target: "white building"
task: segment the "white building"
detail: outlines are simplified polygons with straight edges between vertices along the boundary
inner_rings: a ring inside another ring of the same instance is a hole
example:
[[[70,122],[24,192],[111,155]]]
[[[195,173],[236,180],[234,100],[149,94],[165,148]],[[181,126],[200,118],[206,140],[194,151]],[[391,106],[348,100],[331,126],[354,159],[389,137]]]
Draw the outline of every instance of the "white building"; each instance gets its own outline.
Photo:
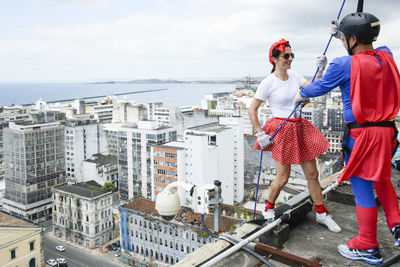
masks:
[[[180,108],[179,107],[169,106],[161,106],[157,107],[154,107],[152,120],[156,120],[157,121],[162,125],[166,126],[175,127],[179,124],[182,124],[182,113]]]
[[[213,123],[191,128],[186,130],[184,140],[187,150],[187,161],[186,176],[181,179],[185,182],[193,184],[205,184],[209,183],[213,184],[214,180],[221,181],[223,203],[233,205],[243,201],[244,192],[243,153],[243,133],[242,128],[234,129],[237,122],[239,125],[240,118],[232,118],[232,120],[224,122],[230,126],[220,125]]]
[[[117,132],[117,145],[118,167],[118,187],[121,200],[127,200],[140,195],[146,198],[152,199],[151,157],[151,147],[157,145],[163,144],[167,142],[176,140],[176,130],[172,128],[164,126],[159,126],[158,122],[154,121],[139,121],[138,125],[109,124],[104,127],[109,134],[113,132]]]
[[[99,122],[104,123],[111,123],[113,118],[113,115],[114,105],[118,103],[118,100],[114,97],[116,96],[109,95],[111,96],[108,96],[102,101],[93,107],[93,112],[97,118]]]
[[[93,155],[89,158],[83,161],[83,181],[88,181],[93,180],[102,186],[106,183],[113,183],[117,185],[118,174],[118,170],[117,157],[110,155],[106,155],[99,153]]]
[[[107,192],[102,190],[101,186],[93,181],[61,186],[52,189],[53,197],[53,231],[56,236],[63,237],[68,240],[90,248],[95,248],[95,246],[111,240],[116,234],[113,229],[114,225],[112,214],[112,191]]]
[[[112,123],[138,123],[139,120],[143,120],[147,119],[148,116],[147,111],[148,113],[146,106],[139,104],[132,103],[132,102],[121,101],[114,104],[112,115]]]
[[[163,106],[163,103],[161,102],[154,102],[152,103],[147,103],[146,105],[148,113],[148,118],[149,120],[153,120],[154,116],[154,110],[155,108]]]
[[[80,182],[84,180],[83,175],[83,161],[88,158],[97,153],[103,153],[107,151],[107,138],[102,125],[93,120],[70,120],[66,122],[65,131],[65,158],[66,160],[65,165],[67,180],[73,182]]]

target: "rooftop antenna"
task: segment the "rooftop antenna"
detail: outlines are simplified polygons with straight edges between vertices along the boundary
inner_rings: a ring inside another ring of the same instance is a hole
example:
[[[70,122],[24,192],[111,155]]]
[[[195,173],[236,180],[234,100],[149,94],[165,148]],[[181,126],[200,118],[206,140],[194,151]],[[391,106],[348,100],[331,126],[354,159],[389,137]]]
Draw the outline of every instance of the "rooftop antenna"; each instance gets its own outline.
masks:
[[[364,1],[362,0],[358,0],[357,11],[358,12],[363,12],[363,5]]]

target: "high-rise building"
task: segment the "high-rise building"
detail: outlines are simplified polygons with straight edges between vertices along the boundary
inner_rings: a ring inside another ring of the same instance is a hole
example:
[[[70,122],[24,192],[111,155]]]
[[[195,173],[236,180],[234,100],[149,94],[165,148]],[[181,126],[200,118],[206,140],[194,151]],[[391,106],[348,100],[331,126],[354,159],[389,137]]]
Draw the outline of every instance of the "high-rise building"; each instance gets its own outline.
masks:
[[[9,128],[4,129],[5,173],[5,195],[3,201],[3,210],[30,220],[34,220],[52,213],[51,195],[51,187],[65,183],[65,159],[64,136],[64,127],[58,122],[44,123],[40,124],[24,123],[18,123],[9,122]]]
[[[331,131],[343,131],[344,124],[343,121],[343,110],[341,109],[328,109],[327,112],[328,116],[327,124],[331,129]]]
[[[9,123],[1,122],[0,123],[0,180],[3,180],[4,178],[4,149],[3,134],[3,130],[8,124]]]
[[[88,158],[97,153],[103,153],[107,151],[107,140],[105,132],[103,130],[103,125],[93,120],[82,120],[77,119],[73,120],[67,120],[65,127],[65,147],[66,171],[67,181],[75,182],[79,182],[83,181],[83,161]]]
[[[176,130],[170,127],[163,126],[159,126],[157,121],[139,121],[138,125],[109,124],[105,126],[108,133],[117,132],[117,146],[118,168],[118,183],[120,198],[122,200],[128,200],[134,197],[141,196],[151,199],[152,197],[151,159],[151,146],[163,144],[167,142],[176,140]]]

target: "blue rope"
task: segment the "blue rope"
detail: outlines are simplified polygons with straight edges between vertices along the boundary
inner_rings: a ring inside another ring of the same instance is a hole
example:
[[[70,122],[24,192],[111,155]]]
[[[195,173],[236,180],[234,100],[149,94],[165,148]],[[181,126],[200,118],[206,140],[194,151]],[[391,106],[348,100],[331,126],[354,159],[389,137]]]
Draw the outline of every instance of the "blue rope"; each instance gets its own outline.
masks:
[[[260,160],[258,176],[256,191],[255,200],[254,210],[253,215],[253,219],[255,219],[256,209],[258,194],[259,183],[260,177],[261,172],[262,162],[263,149],[261,149]],[[297,105],[291,113],[281,125],[276,131],[270,138],[271,141],[279,131],[289,119],[292,115],[297,109],[300,105],[302,103],[298,103]],[[300,112],[300,116],[301,118],[301,114]],[[300,111],[301,113],[301,110]]]
[[[256,189],[255,202],[253,216],[253,220],[255,219],[256,209],[258,193],[259,185],[260,176],[262,164],[263,149],[261,149],[260,160],[258,176],[257,185]]]
[[[260,158],[260,162],[258,176],[256,191],[255,200],[254,210],[253,215],[253,219],[255,219],[257,200],[258,196],[258,192],[260,176],[261,172],[262,162],[263,149],[261,149]],[[297,105],[291,113],[276,131],[270,138],[271,141],[275,136],[281,129],[300,105],[302,103],[298,103]],[[331,35],[323,53],[323,55],[325,55],[330,44],[333,36]],[[342,11],[346,0],[343,0],[342,4],[337,17],[337,20],[339,20]],[[312,80],[313,83],[319,70],[318,66],[317,69]],[[301,119],[302,110],[302,106],[300,109],[300,116],[299,116]]]
[[[272,140],[275,136],[281,129],[288,120],[289,120],[292,115],[297,109],[300,105],[300,103],[297,104],[297,105],[291,113],[282,124],[271,137],[270,139]]]
[[[323,55],[325,55],[331,42],[333,36],[331,35],[327,44],[323,53]],[[341,13],[343,9],[344,5],[346,1],[347,0],[343,0],[342,4],[337,17],[337,20],[339,20]],[[319,70],[319,67],[317,67],[317,69],[312,80],[313,83]]]

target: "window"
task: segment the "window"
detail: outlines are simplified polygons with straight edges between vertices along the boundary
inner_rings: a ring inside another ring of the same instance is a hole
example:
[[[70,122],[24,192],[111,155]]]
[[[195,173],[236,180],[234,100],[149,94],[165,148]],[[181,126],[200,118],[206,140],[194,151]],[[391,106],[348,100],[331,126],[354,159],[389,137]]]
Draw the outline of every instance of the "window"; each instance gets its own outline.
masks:
[[[10,254],[11,258],[11,259],[15,259],[16,257],[16,250],[14,249],[10,251],[11,256]]]
[[[34,250],[34,241],[33,241],[31,242],[30,243],[30,251]]]

